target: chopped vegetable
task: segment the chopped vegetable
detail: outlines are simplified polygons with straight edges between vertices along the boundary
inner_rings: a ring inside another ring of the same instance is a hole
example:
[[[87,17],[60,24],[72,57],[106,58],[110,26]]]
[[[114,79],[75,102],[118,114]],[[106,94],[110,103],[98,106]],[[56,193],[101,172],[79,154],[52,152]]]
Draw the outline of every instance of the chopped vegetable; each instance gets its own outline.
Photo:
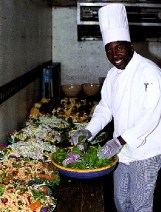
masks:
[[[29,208],[33,211],[34,211],[38,208],[41,207],[41,202],[39,201],[37,201],[35,202],[31,204],[30,204]]]
[[[41,208],[40,212],[53,212],[53,208],[50,206],[46,206],[42,208]]]
[[[0,184],[0,195],[1,197],[4,191],[6,186],[4,184]]]
[[[52,194],[52,190],[46,186],[40,186],[40,188],[44,193],[45,194],[51,196]]]
[[[39,174],[39,178],[43,178],[50,181],[54,180],[59,177],[57,176],[53,176],[46,174]]]

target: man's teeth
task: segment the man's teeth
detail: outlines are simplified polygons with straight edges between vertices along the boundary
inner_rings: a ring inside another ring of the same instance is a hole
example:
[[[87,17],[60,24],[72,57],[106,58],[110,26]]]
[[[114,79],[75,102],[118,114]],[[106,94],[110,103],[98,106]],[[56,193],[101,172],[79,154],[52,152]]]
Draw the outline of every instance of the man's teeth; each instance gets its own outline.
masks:
[[[122,62],[122,60],[119,60],[114,62],[117,64],[118,64]]]

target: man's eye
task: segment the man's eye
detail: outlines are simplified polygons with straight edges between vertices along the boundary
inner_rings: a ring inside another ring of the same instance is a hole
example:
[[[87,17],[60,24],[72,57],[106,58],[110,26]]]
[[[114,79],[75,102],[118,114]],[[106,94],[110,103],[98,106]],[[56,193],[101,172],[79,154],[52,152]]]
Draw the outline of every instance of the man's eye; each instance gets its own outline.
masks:
[[[122,46],[118,46],[117,49],[119,51],[120,51],[124,48]]]

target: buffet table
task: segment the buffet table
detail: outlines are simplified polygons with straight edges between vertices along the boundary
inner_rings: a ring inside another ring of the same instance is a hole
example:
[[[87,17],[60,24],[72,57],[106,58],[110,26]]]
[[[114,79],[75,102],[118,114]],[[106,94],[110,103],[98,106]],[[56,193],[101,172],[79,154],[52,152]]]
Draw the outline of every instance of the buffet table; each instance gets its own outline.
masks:
[[[53,211],[58,212],[105,212],[107,211],[114,212],[116,211],[113,200],[113,182],[112,180],[113,174],[111,173],[103,177],[91,179],[74,179],[63,176],[61,176],[61,181],[60,185],[56,188],[55,188],[53,192],[54,196],[57,200],[57,205],[55,210]]]

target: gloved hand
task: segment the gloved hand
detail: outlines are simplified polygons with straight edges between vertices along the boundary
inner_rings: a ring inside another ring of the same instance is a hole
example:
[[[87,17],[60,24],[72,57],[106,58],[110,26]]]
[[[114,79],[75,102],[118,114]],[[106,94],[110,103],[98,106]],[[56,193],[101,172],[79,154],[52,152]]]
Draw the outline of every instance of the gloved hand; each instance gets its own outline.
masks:
[[[121,151],[122,146],[117,138],[115,139],[114,139],[107,141],[105,145],[101,148],[97,155],[99,159],[108,159],[119,153],[120,149]]]
[[[82,130],[77,130],[74,134],[69,141],[72,145],[77,145],[78,142],[81,142],[81,135],[83,138],[83,136],[87,139],[91,137],[92,135],[90,131],[86,129],[80,129]]]

